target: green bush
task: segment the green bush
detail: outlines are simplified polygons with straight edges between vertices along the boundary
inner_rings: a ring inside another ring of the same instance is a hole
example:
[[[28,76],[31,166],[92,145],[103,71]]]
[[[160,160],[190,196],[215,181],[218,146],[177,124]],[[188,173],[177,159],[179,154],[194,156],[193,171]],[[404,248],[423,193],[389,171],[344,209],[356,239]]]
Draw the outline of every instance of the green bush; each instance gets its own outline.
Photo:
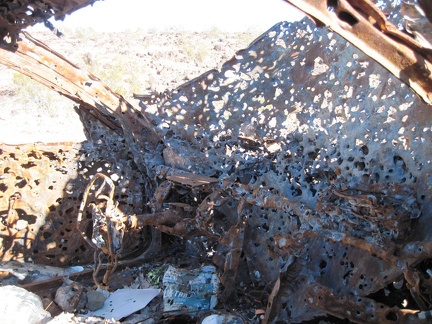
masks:
[[[198,43],[194,42],[193,42],[187,37],[182,37],[179,41],[180,49],[188,58],[198,64],[202,63],[210,53],[211,50],[210,45],[206,44],[204,39],[203,41]]]
[[[27,76],[17,72],[15,72],[13,76],[13,82],[16,87],[18,102],[30,108],[31,109],[33,105],[39,111],[41,115],[47,115],[51,117],[56,117],[60,116],[60,110],[65,106],[65,102],[72,106],[72,102],[54,91]]]
[[[100,64],[101,59],[99,59],[99,55],[97,55],[90,60],[85,60],[86,62],[88,71],[97,77],[114,91],[126,98],[131,98],[134,93],[139,93],[148,86],[147,82],[144,77],[145,71],[144,66],[141,65],[133,60],[122,55],[116,54],[110,59],[108,63]]]

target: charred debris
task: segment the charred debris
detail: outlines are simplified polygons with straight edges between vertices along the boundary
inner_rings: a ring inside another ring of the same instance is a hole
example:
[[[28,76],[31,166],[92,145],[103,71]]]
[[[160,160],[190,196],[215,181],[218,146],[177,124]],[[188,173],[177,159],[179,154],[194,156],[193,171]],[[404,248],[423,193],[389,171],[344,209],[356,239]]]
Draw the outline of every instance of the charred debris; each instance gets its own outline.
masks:
[[[147,262],[161,261],[188,268],[215,264],[220,278],[219,309],[235,310],[241,298],[265,308],[264,322],[303,322],[328,316],[360,323],[369,322],[428,323],[432,300],[432,220],[431,192],[432,180],[431,48],[417,20],[431,26],[427,16],[408,21],[413,9],[428,5],[420,0],[416,7],[382,5],[378,8],[366,1],[290,1],[311,17],[295,23],[280,22],[226,62],[220,71],[214,69],[169,92],[140,95],[141,105],[137,108],[109,89],[98,78],[83,71],[43,43],[20,31],[25,27],[53,16],[59,18],[93,1],[70,1],[66,7],[61,1],[0,1],[1,63],[30,76],[79,104],[78,110],[88,134],[88,141],[80,143],[1,145],[0,173],[1,255],[4,267],[14,261],[54,267],[94,264],[85,274],[68,276],[73,281],[88,280],[101,289],[112,289],[112,275],[128,267]],[[46,297],[63,282],[57,275],[41,283],[25,279],[19,284]],[[394,27],[405,22],[405,29]]]

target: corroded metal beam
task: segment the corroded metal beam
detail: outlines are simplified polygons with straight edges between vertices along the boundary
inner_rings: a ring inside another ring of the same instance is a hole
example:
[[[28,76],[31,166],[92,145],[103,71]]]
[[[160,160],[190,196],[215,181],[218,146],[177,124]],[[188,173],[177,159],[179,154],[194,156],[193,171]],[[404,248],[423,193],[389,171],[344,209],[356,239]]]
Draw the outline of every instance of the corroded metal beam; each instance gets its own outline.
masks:
[[[386,19],[382,12],[369,1],[339,0],[330,1],[308,0],[285,0],[304,12],[313,19],[325,25],[343,37],[386,68],[393,74],[407,84],[428,104],[432,104],[432,49],[424,47],[404,33],[400,31]]]
[[[9,45],[0,44],[0,63],[21,73],[28,76],[90,110],[95,113],[99,113],[99,119],[111,127],[119,131],[121,130],[119,123],[113,118],[116,110],[125,111],[131,108],[131,105],[120,96],[112,91],[96,77],[91,74],[84,71],[60,54],[54,51],[43,43],[37,40],[27,33],[21,33],[21,39],[16,43],[16,48],[12,49]]]

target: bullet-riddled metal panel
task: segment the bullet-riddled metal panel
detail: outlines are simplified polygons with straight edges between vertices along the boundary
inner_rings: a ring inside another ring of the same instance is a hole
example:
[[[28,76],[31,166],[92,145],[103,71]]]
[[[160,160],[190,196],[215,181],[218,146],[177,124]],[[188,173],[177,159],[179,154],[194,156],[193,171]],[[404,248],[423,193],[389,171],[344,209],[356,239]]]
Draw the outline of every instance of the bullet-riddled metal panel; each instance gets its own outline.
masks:
[[[213,70],[170,92],[157,106],[157,114],[145,116],[116,96],[102,118],[113,123],[124,137],[138,168],[146,176],[142,181],[145,191],[133,190],[151,209],[129,219],[136,224],[154,226],[167,233],[189,237],[196,235],[206,238],[215,255],[213,260],[220,270],[225,293],[235,291],[236,275],[269,284],[276,281],[270,296],[266,321],[299,322],[327,313],[343,318],[348,316],[344,308],[356,309],[349,317],[353,321],[378,320],[413,314],[414,318],[404,318],[406,322],[420,320],[415,311],[403,311],[387,308],[367,297],[378,292],[387,285],[402,278],[405,292],[410,291],[414,302],[408,306],[415,309],[428,309],[430,305],[426,275],[411,267],[431,256],[430,225],[431,163],[429,157],[431,141],[431,118],[428,106],[405,85],[364,53],[328,29],[318,29],[308,20],[296,23],[279,23],[223,66],[221,71]],[[18,229],[17,204],[24,194],[10,192],[4,214],[5,229]],[[100,110],[104,108],[87,89],[86,102],[71,91],[70,97]],[[30,49],[23,47],[20,55],[41,51],[46,54],[47,48],[29,38]],[[127,168],[125,180],[136,181]],[[41,77],[46,69],[41,67],[34,75]],[[245,262],[250,272],[238,271]],[[12,186],[27,184],[16,178]],[[58,90],[65,85],[52,81]],[[127,154],[112,158],[121,161]],[[91,156],[96,153],[90,148],[86,148]],[[124,206],[124,215],[131,212]]]
[[[397,77],[410,86],[426,102],[432,105],[432,77],[431,73],[432,67],[432,45],[425,39],[421,41],[423,29],[419,30],[413,25],[411,31],[405,19],[406,30],[417,37],[413,38],[405,30],[401,30],[387,20],[386,15],[375,6],[372,1],[357,1],[343,0],[333,1],[291,0],[290,2],[307,13],[317,21],[324,24],[377,61]],[[398,12],[393,11],[393,16],[398,16]],[[428,26],[429,21],[425,18]],[[387,2],[387,7],[391,6]]]
[[[176,149],[177,159],[166,160],[171,167],[248,184],[252,189],[263,188],[274,194],[303,203],[316,213],[318,199],[329,198],[327,205],[338,203],[326,193],[333,188],[337,192],[353,189],[360,195],[389,195],[394,202],[393,211],[401,201],[410,201],[407,211],[408,218],[400,219],[410,230],[399,239],[381,222],[377,232],[368,238],[376,245],[392,251],[399,244],[412,240],[430,240],[430,224],[431,165],[429,149],[432,140],[430,107],[400,81],[379,64],[332,31],[318,28],[310,22],[304,20],[297,23],[280,23],[259,38],[248,48],[239,52],[218,71],[211,71],[173,91],[158,107],[157,120],[167,146]],[[283,211],[273,208],[253,207],[246,226],[243,250],[252,269],[268,282],[276,280],[288,254],[276,248],[276,236],[292,241],[300,231],[305,237],[287,253],[295,255],[298,266],[288,268],[286,277],[290,279],[279,292],[275,304],[281,308],[269,315],[270,320],[300,322],[322,314],[322,309],[305,304],[305,290],[314,280],[341,293],[366,296],[381,289],[403,275],[403,270],[390,261],[377,257],[358,241],[347,245],[319,232],[326,227],[363,238],[354,211],[363,208],[359,200],[349,199],[351,217],[341,209],[322,211],[314,215],[319,225],[308,224],[291,210]],[[310,226],[319,237],[311,237],[301,230]],[[401,185],[400,191],[392,189],[395,184]]]
[[[90,141],[80,143],[9,145],[1,145],[0,176],[0,205],[2,252],[2,261],[15,260],[30,260],[42,264],[61,265],[93,262],[93,249],[85,243],[76,227],[76,222],[78,211],[84,191],[90,179],[98,172],[102,172],[110,177],[116,185],[115,199],[126,214],[142,213],[144,205],[143,199],[144,183],[141,174],[134,164],[130,153],[124,139],[111,131],[88,115],[86,123]],[[145,250],[152,236],[145,230],[129,229],[124,241],[126,254]],[[12,224],[7,224],[7,218],[10,208],[9,200],[15,193],[19,194],[12,207],[18,215],[17,221]],[[91,229],[91,214],[86,214],[82,227]]]

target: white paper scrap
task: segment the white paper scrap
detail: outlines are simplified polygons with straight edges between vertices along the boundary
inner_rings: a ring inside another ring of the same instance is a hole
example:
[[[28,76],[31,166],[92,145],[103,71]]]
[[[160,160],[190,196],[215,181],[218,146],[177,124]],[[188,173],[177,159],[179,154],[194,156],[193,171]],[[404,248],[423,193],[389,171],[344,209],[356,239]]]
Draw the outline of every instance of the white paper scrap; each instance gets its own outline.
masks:
[[[120,289],[111,294],[105,302],[103,307],[95,311],[88,313],[87,316],[94,316],[109,319],[119,320],[130,315],[143,308],[162,291],[159,289],[134,289],[127,288],[123,289]]]

